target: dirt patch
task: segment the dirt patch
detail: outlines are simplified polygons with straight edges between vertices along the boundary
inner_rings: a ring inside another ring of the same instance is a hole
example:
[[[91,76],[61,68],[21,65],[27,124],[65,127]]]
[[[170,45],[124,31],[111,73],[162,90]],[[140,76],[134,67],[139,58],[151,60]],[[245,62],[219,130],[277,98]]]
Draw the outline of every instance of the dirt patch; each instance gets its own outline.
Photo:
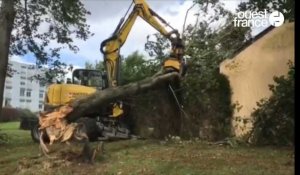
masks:
[[[62,144],[52,146],[52,152],[47,156],[41,154],[37,156],[24,157],[17,162],[16,170],[16,174],[58,174],[61,172],[73,174],[74,171],[77,174],[85,174],[90,171],[93,166],[93,163],[87,162],[81,154],[81,149],[80,145],[67,146]],[[97,156],[98,160],[101,155],[100,152]]]
[[[44,157],[39,157],[41,158],[24,158],[18,161],[17,170],[16,169],[16,174],[24,174],[28,173],[32,174],[49,173],[53,172],[54,169],[66,167],[70,167],[72,163],[72,162],[57,158],[58,159],[48,159]]]
[[[24,174],[28,173],[33,174],[56,174],[57,171],[63,170],[70,169],[70,171],[74,169],[79,165],[83,164],[86,166],[91,166],[90,164],[86,163],[80,159],[78,159],[78,153],[76,153],[71,151],[69,152],[60,152],[60,153],[56,155],[56,157],[51,159],[44,156],[36,157],[33,158],[27,157],[20,160],[18,162],[16,173],[19,174]]]

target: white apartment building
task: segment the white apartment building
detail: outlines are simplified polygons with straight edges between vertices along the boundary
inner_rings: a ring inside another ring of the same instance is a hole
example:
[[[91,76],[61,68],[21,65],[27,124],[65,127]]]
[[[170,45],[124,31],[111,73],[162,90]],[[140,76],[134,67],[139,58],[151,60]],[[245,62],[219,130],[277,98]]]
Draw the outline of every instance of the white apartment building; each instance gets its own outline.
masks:
[[[35,65],[26,64],[14,61],[9,61],[10,66],[14,71],[12,77],[6,77],[4,92],[3,102],[3,106],[10,106],[16,108],[28,109],[33,112],[42,111],[43,109],[44,95],[45,95],[46,87],[40,84],[38,80],[31,78],[40,72],[40,71],[36,69]]]

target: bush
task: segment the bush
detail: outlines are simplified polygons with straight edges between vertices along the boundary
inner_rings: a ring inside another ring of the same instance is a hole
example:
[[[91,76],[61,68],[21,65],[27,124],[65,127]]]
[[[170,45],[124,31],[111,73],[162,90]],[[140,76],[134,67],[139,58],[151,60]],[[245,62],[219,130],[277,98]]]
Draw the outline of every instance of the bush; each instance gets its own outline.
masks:
[[[20,129],[29,130],[38,123],[38,119],[35,113],[33,113],[29,110],[27,109],[23,109],[21,110],[20,111],[20,117],[21,121],[20,125]]]
[[[217,70],[210,72],[203,72],[201,78],[199,75],[193,74],[186,78],[183,83],[186,88],[184,98],[184,105],[186,106],[185,110],[189,115],[182,121],[183,123],[182,138],[189,137],[198,137],[201,139],[212,141],[221,140],[231,135],[231,119],[233,111],[233,108],[231,104],[231,90],[229,82],[226,76],[222,75]]]
[[[125,122],[130,130],[135,134],[146,138],[150,138],[163,139],[169,135],[180,135],[180,127],[181,121],[179,113],[179,109],[172,94],[170,92],[165,85],[163,85],[145,93],[139,95],[131,96],[129,100],[127,100],[131,107],[129,114]]]
[[[252,114],[254,121],[253,128],[249,135],[252,143],[259,145],[265,145],[269,144],[276,145],[294,145],[294,125],[295,127],[294,119],[295,115],[294,112],[295,108],[294,93],[294,81],[295,67],[290,64],[290,69],[288,73],[287,77],[282,76],[278,77],[274,77],[275,85],[269,85],[270,90],[273,92],[272,96],[268,99],[264,99],[258,102],[258,107]]]
[[[167,86],[162,86],[143,94],[132,96],[130,101],[126,101],[132,106],[129,117],[131,121],[132,127],[130,127],[134,133],[143,137],[148,137],[161,139],[167,137],[168,135],[179,136],[184,139],[190,139],[195,137],[210,141],[221,140],[230,136],[231,128],[230,122],[233,110],[231,103],[231,91],[228,79],[224,76],[215,71],[215,84],[209,87],[206,86],[211,79],[207,80],[199,79],[198,76],[187,76],[179,89],[178,86],[172,86],[179,101],[184,105],[184,112],[180,111],[175,99]]]

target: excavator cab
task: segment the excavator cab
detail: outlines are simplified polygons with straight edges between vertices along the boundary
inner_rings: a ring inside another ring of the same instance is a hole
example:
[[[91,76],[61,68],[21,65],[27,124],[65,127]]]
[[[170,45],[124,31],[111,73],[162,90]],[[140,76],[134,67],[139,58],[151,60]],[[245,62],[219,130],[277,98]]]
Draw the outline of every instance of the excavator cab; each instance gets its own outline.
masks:
[[[105,75],[101,72],[97,70],[81,69],[75,69],[72,73],[72,77],[67,78],[65,83],[57,84],[56,83],[49,85],[45,96],[46,98],[45,102],[45,106],[55,106],[64,105],[77,98],[79,98],[83,96],[86,96],[95,92],[95,91],[105,89],[107,86],[107,79]]]
[[[73,84],[78,84],[83,86],[92,87],[99,89],[105,89],[107,86],[107,80],[106,76],[99,71],[95,70],[83,69],[76,69],[75,71],[74,69],[72,76],[72,80]]]

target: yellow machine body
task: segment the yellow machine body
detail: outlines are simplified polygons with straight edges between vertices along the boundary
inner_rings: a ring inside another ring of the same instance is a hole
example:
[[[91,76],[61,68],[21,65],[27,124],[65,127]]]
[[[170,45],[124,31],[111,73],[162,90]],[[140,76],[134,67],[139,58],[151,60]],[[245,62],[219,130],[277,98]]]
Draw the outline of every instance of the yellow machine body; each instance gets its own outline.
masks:
[[[47,96],[46,94],[47,100],[47,104],[53,106],[64,105],[75,99],[77,99],[91,94],[95,92],[96,92],[96,88],[84,86],[83,85],[71,84],[53,84],[48,87]]]
[[[65,105],[76,99],[82,98],[96,92],[96,88],[92,87],[89,87],[81,85],[73,84],[53,84],[48,87],[48,90],[46,96],[46,105],[53,106]],[[122,115],[124,111],[123,110],[119,105],[115,104],[113,105],[112,114],[108,116],[116,118]]]

